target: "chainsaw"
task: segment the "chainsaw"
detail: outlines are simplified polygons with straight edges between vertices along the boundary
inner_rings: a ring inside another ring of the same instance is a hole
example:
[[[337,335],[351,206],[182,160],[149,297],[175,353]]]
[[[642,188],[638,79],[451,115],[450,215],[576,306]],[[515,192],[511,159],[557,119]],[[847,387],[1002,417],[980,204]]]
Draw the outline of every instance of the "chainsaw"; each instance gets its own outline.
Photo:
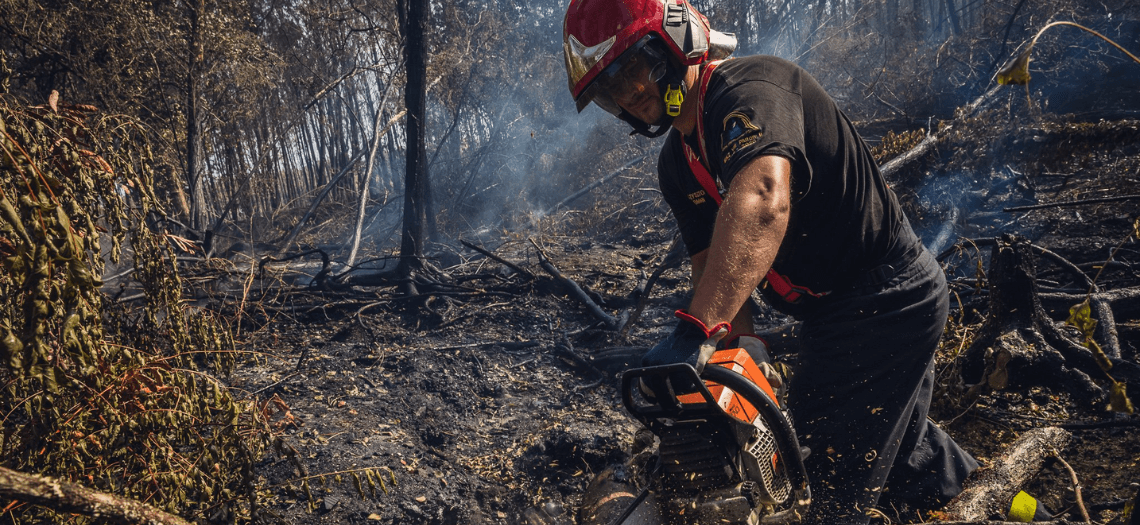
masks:
[[[739,348],[716,351],[704,347],[697,367],[684,363],[629,369],[622,376],[622,394],[625,408],[658,438],[657,460],[639,491],[634,489],[638,483],[621,468],[606,470],[595,479],[584,498],[580,522],[613,525],[659,525],[677,523],[725,523],[754,525],[797,522],[812,500],[803,461],[809,451],[800,448],[787,411],[747,351]]]

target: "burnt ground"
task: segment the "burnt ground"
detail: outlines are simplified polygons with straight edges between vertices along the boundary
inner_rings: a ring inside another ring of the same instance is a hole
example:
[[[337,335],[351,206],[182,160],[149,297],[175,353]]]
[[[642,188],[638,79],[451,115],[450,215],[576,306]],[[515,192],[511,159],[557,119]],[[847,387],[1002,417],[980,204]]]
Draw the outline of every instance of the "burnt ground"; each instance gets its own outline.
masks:
[[[617,390],[619,370],[672,327],[671,310],[685,305],[688,267],[667,270],[654,288],[647,308],[626,338],[608,330],[539,266],[532,238],[567,277],[594,293],[611,316],[631,307],[630,294],[661,261],[672,237],[661,204],[613,213],[612,192],[605,192],[574,219],[552,218],[531,234],[508,233],[472,240],[534,275],[530,278],[459,244],[433,246],[440,281],[458,285],[435,290],[428,305],[396,298],[395,287],[357,287],[333,292],[283,284],[275,278],[313,270],[276,264],[265,279],[248,278],[246,262],[216,262],[210,271],[231,276],[202,300],[235,318],[241,350],[255,352],[231,378],[234,388],[280,408],[273,415],[281,446],[258,464],[267,514],[284,523],[573,523],[580,497],[594,473],[631,455],[638,425],[625,414]],[[1075,437],[1061,455],[1074,469],[1094,521],[1114,519],[1134,493],[1140,446],[1137,417],[1115,414],[1072,395],[1064,382],[1008,388],[965,404],[957,354],[986,315],[986,289],[978,286],[978,253],[985,268],[987,250],[949,250],[957,241],[1016,233],[1065,257],[1093,276],[1115,246],[1121,247],[1097,283],[1104,291],[1140,285],[1140,247],[1132,236],[1140,200],[1010,212],[1005,207],[1140,193],[1140,122],[1129,120],[1083,122],[1079,116],[1026,118],[993,110],[958,126],[936,149],[893,176],[895,189],[928,244],[940,244],[955,293],[955,307],[939,361],[941,388],[931,415],[983,462],[990,461],[1027,428],[1065,426]],[[1080,519],[1070,475],[1061,463],[1051,459],[1026,488],[1066,519]],[[1136,361],[1140,340],[1140,309],[1124,301],[1114,305],[1123,358]],[[1082,287],[1047,262],[1038,261],[1042,289],[1072,291]],[[352,476],[361,469],[373,469],[385,483],[372,488]],[[650,187],[654,179],[646,174],[614,183]],[[759,324],[775,329],[789,320],[761,314]],[[1046,304],[1056,322],[1065,319],[1064,305]],[[921,522],[921,516],[896,516],[896,522]]]

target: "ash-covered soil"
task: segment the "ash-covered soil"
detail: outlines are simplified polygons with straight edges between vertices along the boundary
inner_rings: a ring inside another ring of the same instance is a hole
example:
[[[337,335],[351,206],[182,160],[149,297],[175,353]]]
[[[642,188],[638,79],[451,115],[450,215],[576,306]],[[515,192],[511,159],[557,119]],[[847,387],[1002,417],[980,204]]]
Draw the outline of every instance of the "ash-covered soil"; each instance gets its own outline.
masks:
[[[532,273],[532,279],[459,244],[434,247],[439,281],[453,284],[411,299],[398,299],[396,287],[361,287],[333,292],[287,286],[270,295],[246,294],[241,349],[257,353],[231,378],[235,387],[266,402],[280,435],[279,448],[258,465],[266,499],[265,514],[285,523],[573,523],[582,493],[593,474],[630,456],[638,426],[624,411],[617,390],[619,372],[672,327],[671,311],[686,304],[688,266],[664,271],[644,312],[626,338],[611,331],[540,268],[532,238],[563,274],[594,294],[605,311],[615,316],[634,305],[630,295],[663,258],[672,237],[660,205],[636,221],[606,222],[602,209],[590,235],[576,218],[574,227],[484,238],[478,244]],[[928,243],[940,242],[955,293],[951,324],[939,360],[942,388],[931,414],[966,448],[987,463],[1027,428],[1065,426],[1075,438],[1059,455],[1073,468],[1092,519],[1103,522],[1118,516],[1132,495],[1140,447],[1137,417],[1107,412],[1104,405],[1077,401],[1064,384],[1007,389],[982,396],[975,404],[962,403],[955,358],[986,314],[985,289],[976,283],[988,257],[986,249],[949,250],[960,241],[1016,233],[1069,259],[1091,275],[1106,267],[1097,284],[1105,291],[1140,285],[1134,266],[1140,259],[1132,228],[1140,213],[1140,200],[1011,212],[1006,207],[1140,193],[1140,150],[1136,121],[1077,123],[1059,117],[998,127],[992,114],[969,122],[935,151],[896,175],[895,189]],[[1026,489],[1065,519],[1081,519],[1070,474],[1061,461],[1051,460]],[[1140,313],[1124,306],[1115,312],[1123,357],[1135,361],[1140,343]],[[1081,288],[1046,262],[1040,262],[1040,283],[1052,291]],[[757,321],[772,330],[788,319],[761,315]],[[600,191],[594,208],[603,208],[615,193]],[[891,515],[896,522],[921,522],[928,517]],[[1053,310],[1049,315],[1062,322],[1068,312]],[[652,186],[649,175],[634,185]]]

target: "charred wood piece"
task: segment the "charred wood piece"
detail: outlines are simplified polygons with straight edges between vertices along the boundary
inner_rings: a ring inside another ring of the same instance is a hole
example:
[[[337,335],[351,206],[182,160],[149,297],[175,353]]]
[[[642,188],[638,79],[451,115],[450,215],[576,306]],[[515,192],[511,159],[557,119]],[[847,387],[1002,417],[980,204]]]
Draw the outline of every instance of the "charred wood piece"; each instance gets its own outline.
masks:
[[[1065,298],[1066,308],[1084,301],[1087,296],[1090,300],[1098,322],[1096,336],[1101,342],[1106,354],[1115,361],[1119,361],[1121,356],[1121,348],[1112,307],[1112,302],[1119,301],[1140,299],[1140,288],[1134,289],[1133,294],[1126,291],[1112,292],[1101,292],[1093,280],[1077,265],[1060,255],[1046,248],[1021,240],[1035,253],[1067,271],[1075,278],[1079,279],[1081,285],[1089,290],[1089,294],[1074,294],[1040,293],[1035,289],[1033,293],[1038,296],[1037,305],[1044,299],[1056,300]],[[995,238],[965,240],[941,253],[937,259],[943,260],[966,245],[978,247],[988,247],[996,249],[1000,240]],[[1032,279],[1036,280],[1036,272]]]
[[[568,337],[563,333],[559,342],[555,343],[553,346],[554,353],[563,361],[573,368],[590,375],[603,379],[607,376],[606,372],[596,366],[590,359],[579,354],[574,348]]]
[[[320,255],[322,260],[322,268],[314,277],[313,282],[323,288],[327,287],[327,278],[330,272],[330,259],[328,255],[325,251],[318,249],[311,249],[306,251],[282,257],[264,257],[258,264],[258,275],[264,277],[264,268],[266,264],[276,262],[283,262],[307,256],[316,253]]]
[[[1092,352],[1061,333],[1042,308],[1035,279],[1037,269],[1027,240],[1007,235],[995,243],[989,269],[990,296],[989,313],[976,339],[965,352],[965,372],[968,381],[978,380],[968,391],[967,401],[992,389],[1000,389],[1012,384],[1063,384],[1086,402],[1093,402],[1104,398],[1103,390],[1090,380],[1089,376],[1115,381],[1100,365]],[[1130,378],[1122,377],[1128,383]],[[979,377],[978,371],[984,368]]]

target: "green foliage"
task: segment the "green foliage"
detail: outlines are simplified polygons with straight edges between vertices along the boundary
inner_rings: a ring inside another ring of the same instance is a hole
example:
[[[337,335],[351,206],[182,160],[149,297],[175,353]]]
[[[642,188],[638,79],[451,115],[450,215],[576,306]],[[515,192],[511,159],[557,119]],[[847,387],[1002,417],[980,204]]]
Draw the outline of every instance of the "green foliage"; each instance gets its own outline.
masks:
[[[142,226],[142,216],[153,210],[152,161],[146,133],[135,119],[101,115],[93,107],[60,105],[54,92],[48,105],[26,107],[0,94],[0,261],[5,269],[0,275],[0,412],[4,422],[0,441],[0,464],[17,470],[60,477],[99,490],[132,497],[180,515],[238,517],[254,503],[250,468],[265,446],[266,428],[253,403],[239,402],[207,370],[200,370],[195,361],[208,356],[216,373],[234,366],[231,338],[209,314],[190,311],[183,302],[181,285],[167,241]],[[105,258],[117,262],[125,247],[133,248],[134,277],[144,289],[147,301],[139,313],[108,305],[100,290]],[[3,520],[18,523],[81,522],[86,519],[33,506],[14,505]]]

